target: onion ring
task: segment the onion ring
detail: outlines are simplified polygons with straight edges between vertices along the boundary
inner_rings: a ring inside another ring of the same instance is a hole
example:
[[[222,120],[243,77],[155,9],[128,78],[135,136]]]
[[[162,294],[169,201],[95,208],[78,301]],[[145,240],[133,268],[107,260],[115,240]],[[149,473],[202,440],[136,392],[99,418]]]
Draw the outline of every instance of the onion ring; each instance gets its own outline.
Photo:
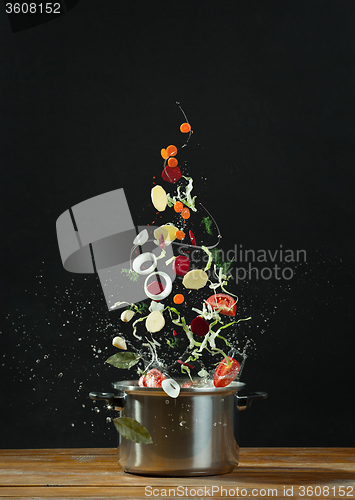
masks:
[[[144,284],[144,291],[149,298],[156,301],[160,301],[166,298],[171,293],[172,289],[172,281],[170,277],[167,273],[159,271],[157,271],[152,273],[148,276],[147,277]],[[165,287],[163,291],[159,294],[156,295],[152,294],[148,291],[147,283],[151,276],[161,276],[165,281]]]
[[[134,259],[132,266],[134,271],[141,275],[144,275],[151,274],[154,270],[156,268],[157,262],[156,256],[153,253],[149,252],[144,252]],[[152,265],[147,269],[141,269],[142,264],[148,261],[152,261]]]

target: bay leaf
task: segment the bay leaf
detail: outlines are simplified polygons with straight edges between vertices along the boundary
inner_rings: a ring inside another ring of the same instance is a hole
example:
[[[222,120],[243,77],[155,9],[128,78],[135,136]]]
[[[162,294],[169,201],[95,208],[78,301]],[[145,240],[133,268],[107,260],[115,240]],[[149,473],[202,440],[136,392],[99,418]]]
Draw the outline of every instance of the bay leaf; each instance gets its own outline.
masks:
[[[117,430],[122,436],[131,441],[136,443],[145,444],[152,444],[153,442],[152,438],[146,428],[133,418],[127,417],[120,417],[112,419]]]
[[[120,352],[110,357],[106,360],[106,363],[110,364],[120,369],[129,369],[136,364],[137,364],[140,359],[140,355],[136,353],[130,352]]]

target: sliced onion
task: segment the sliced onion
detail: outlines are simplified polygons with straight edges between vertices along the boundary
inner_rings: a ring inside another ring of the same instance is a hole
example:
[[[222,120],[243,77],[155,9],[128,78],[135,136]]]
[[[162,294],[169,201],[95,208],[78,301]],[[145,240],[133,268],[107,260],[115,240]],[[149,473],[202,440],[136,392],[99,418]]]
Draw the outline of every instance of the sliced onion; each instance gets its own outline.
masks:
[[[144,285],[144,291],[147,296],[151,299],[157,301],[159,301],[165,299],[171,293],[172,289],[172,281],[168,274],[165,273],[165,272],[158,271],[151,273],[146,279]],[[151,294],[148,289],[148,284],[147,286],[149,279],[153,276],[158,276],[162,277],[165,281],[165,287],[163,291],[159,294],[155,295],[156,294]]]
[[[134,259],[132,266],[134,271],[141,275],[144,275],[151,274],[154,269],[156,268],[157,262],[156,256],[153,253],[149,252],[144,252]],[[141,269],[142,264],[143,264],[148,261],[152,261],[152,265],[147,269]]]
[[[164,309],[165,305],[160,302],[157,302],[152,300],[152,301],[149,307],[149,311],[151,312],[156,311],[160,311],[160,312]]]
[[[137,235],[133,241],[133,244],[142,246],[144,244],[148,241],[149,235],[147,229],[144,229]]]
[[[162,387],[165,393],[172,398],[176,398],[179,396],[180,390],[180,385],[173,379],[164,379],[162,383]]]

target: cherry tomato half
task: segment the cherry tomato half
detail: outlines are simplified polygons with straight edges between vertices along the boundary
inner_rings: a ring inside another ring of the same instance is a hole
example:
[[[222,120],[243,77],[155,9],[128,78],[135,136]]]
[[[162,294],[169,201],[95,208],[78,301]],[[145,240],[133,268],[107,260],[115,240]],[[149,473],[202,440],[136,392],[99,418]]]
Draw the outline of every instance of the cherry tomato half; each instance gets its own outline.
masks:
[[[229,385],[235,379],[238,374],[240,369],[240,365],[238,361],[228,355],[228,359],[230,362],[229,366],[225,357],[220,364],[216,368],[214,376],[214,387],[225,387]]]
[[[155,369],[150,369],[146,374],[141,376],[138,381],[138,385],[141,387],[153,387],[157,388],[162,386],[162,381],[166,379],[166,378],[159,370]]]
[[[235,316],[236,312],[236,302],[234,298],[227,294],[222,293],[218,293],[209,297],[206,301],[215,310],[219,310],[220,314],[223,314],[229,316]]]

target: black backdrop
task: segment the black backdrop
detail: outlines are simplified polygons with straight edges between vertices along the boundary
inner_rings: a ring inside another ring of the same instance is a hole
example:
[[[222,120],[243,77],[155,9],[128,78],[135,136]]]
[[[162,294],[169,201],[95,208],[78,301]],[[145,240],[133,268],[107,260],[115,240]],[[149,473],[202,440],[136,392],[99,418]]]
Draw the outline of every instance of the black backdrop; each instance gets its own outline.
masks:
[[[307,262],[291,263],[294,278],[262,280],[252,276],[237,286],[243,309],[254,317],[248,331],[257,348],[248,359],[243,378],[249,390],[266,390],[270,397],[241,415],[241,445],[246,446],[355,446],[353,378],[354,329],[353,310],[355,242],[354,233],[354,194],[355,70],[355,4],[349,1],[301,1],[141,2],[81,0],[68,13],[39,26],[13,33],[5,12],[0,13],[1,60],[1,261],[2,265],[1,338],[1,448],[116,446],[116,435],[107,410],[96,408],[87,397],[90,390],[109,390],[111,382],[127,375],[104,364],[118,316],[107,312],[98,277],[70,274],[62,268],[56,240],[55,221],[61,213],[82,200],[123,186],[135,221],[140,220],[142,202],[149,194],[153,176],[161,169],[160,148],[180,139],[175,134],[181,118],[174,101],[180,100],[193,125],[194,137],[185,153],[202,200],[207,200],[222,231],[224,248],[241,245],[246,249],[305,249]]]

